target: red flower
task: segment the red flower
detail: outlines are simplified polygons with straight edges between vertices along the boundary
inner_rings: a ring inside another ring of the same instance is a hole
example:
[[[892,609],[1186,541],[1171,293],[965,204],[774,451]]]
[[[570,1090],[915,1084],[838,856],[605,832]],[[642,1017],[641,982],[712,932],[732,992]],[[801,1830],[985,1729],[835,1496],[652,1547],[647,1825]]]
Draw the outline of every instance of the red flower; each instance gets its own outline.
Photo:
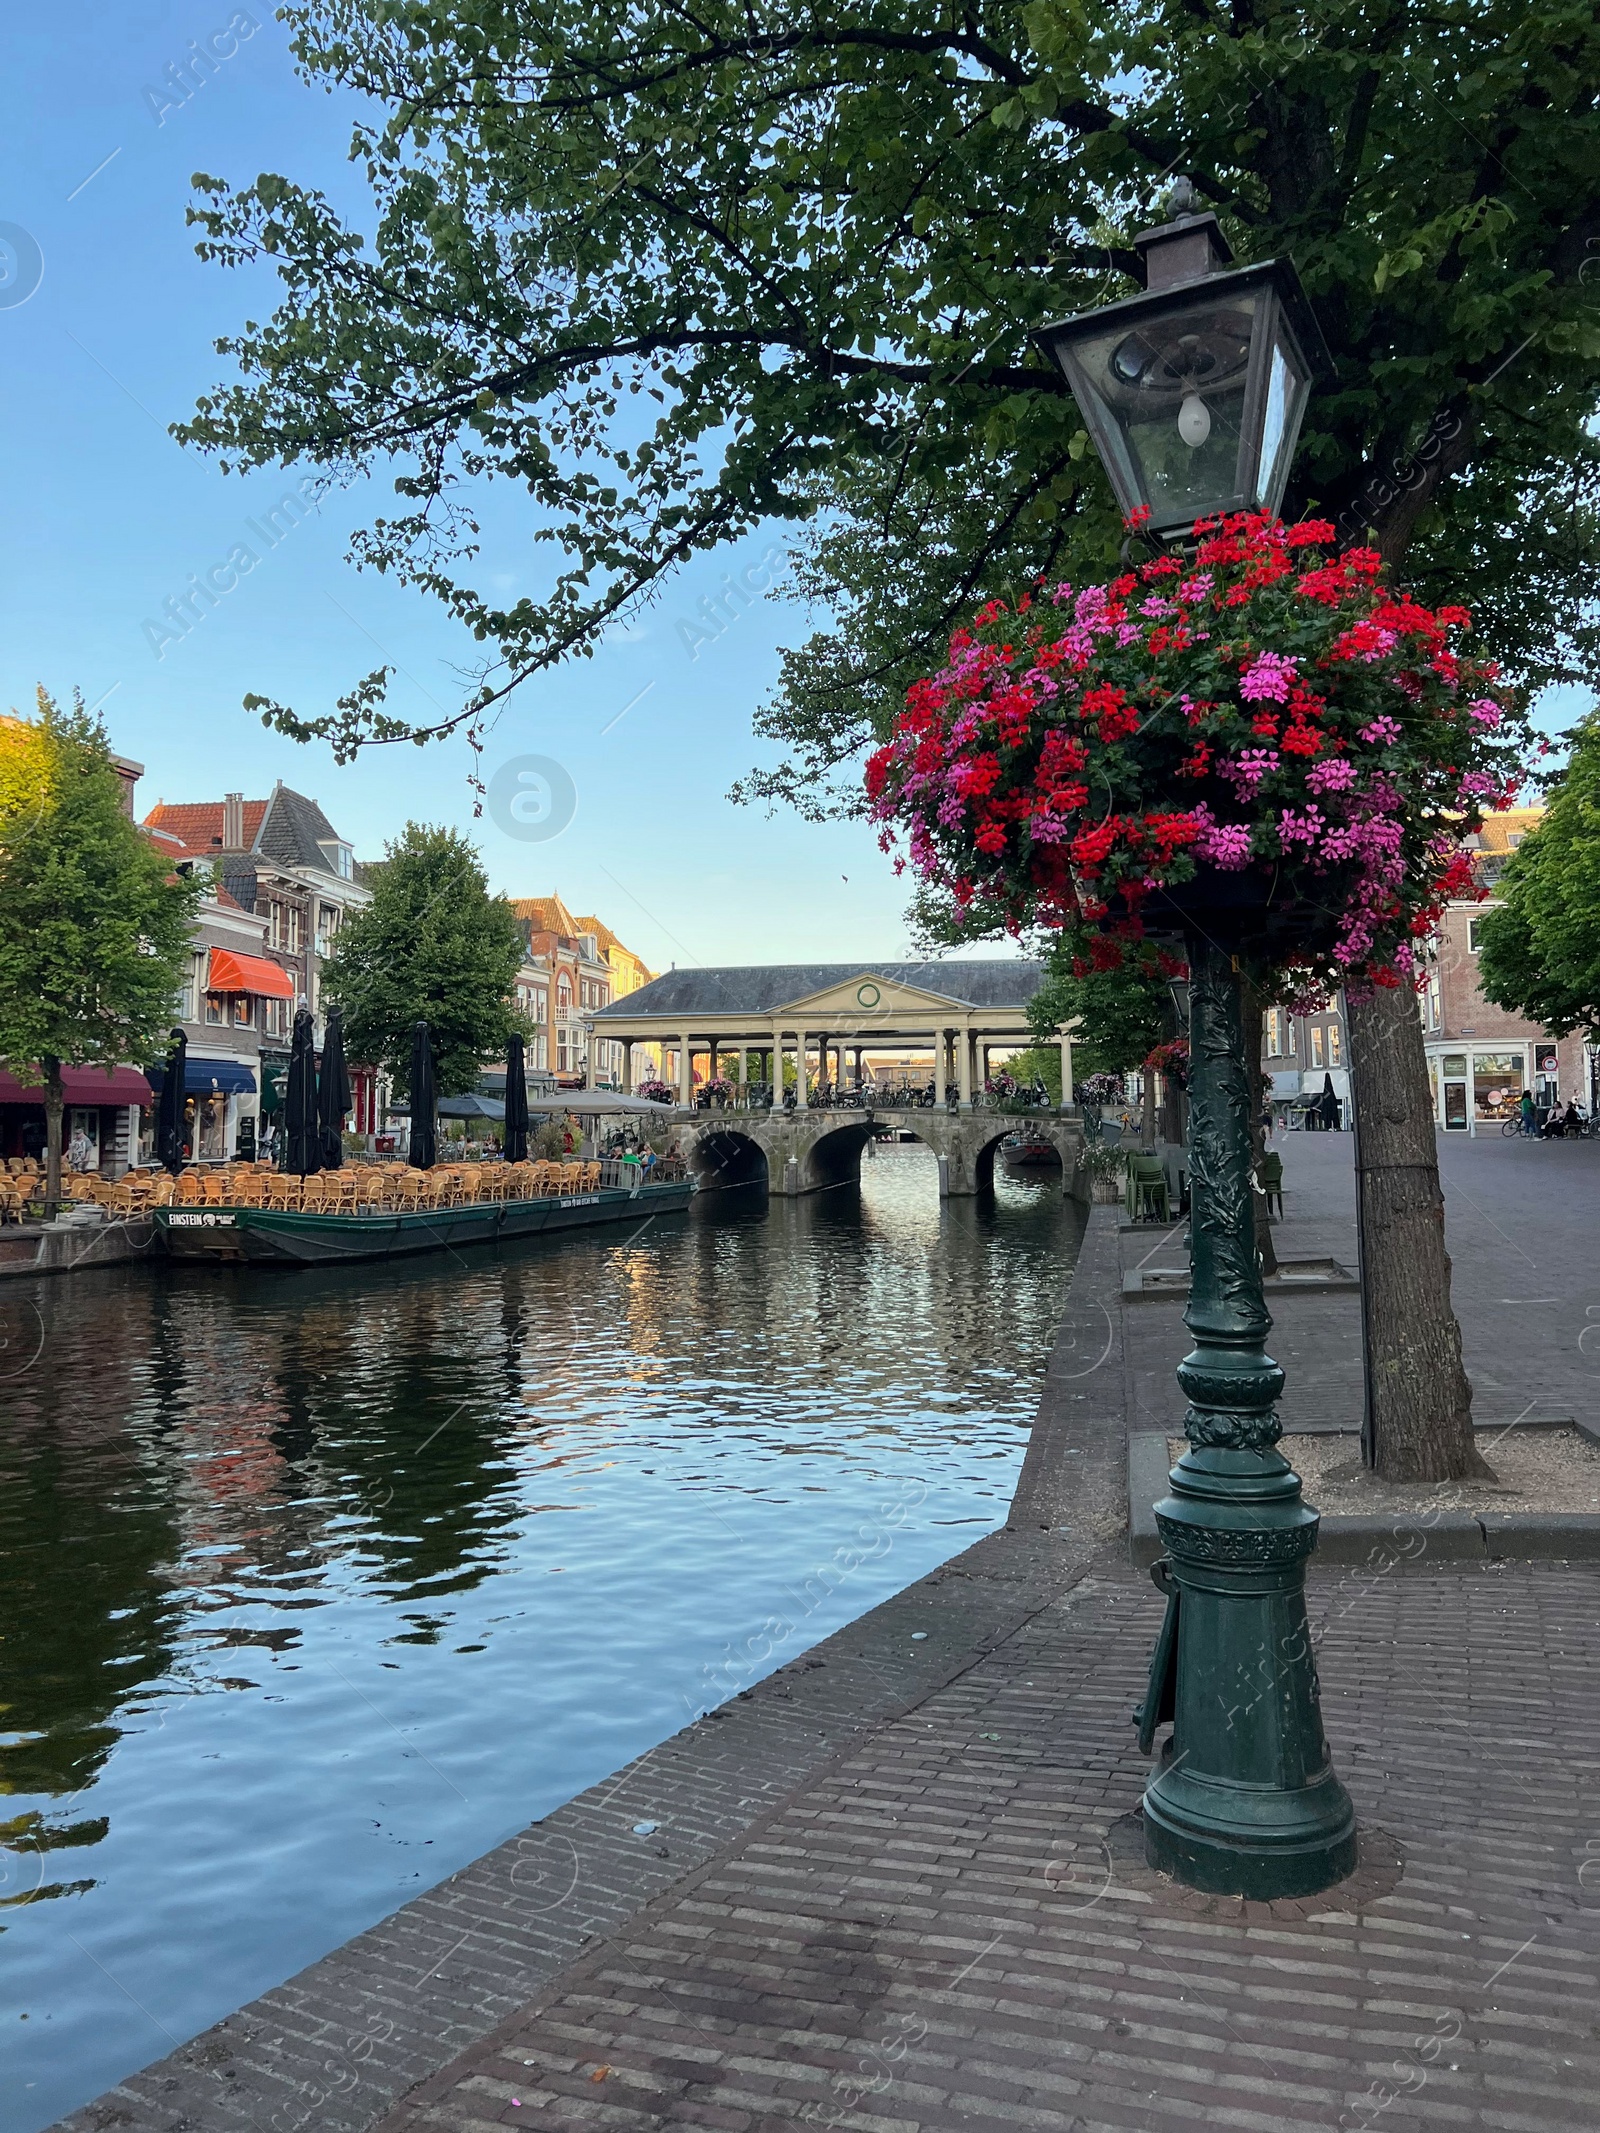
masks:
[[[1323,751],[1325,744],[1325,737],[1311,726],[1301,723],[1292,723],[1284,735],[1280,745],[1284,752],[1309,758],[1315,757]]]

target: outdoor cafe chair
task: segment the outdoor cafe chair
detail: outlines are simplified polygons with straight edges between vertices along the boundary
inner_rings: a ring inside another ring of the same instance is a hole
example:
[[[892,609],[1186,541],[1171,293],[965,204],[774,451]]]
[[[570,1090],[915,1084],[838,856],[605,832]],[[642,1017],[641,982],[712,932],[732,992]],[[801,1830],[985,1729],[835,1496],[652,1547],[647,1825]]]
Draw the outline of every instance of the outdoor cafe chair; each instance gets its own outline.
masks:
[[[1158,1158],[1150,1154],[1130,1153],[1127,1160],[1127,1210],[1130,1221],[1152,1220],[1164,1222],[1171,1220],[1169,1193],[1164,1170]]]
[[[289,1212],[297,1210],[301,1200],[301,1180],[292,1173],[273,1174],[267,1179],[265,1205],[270,1211]]]
[[[1272,1214],[1275,1200],[1277,1214],[1281,1219],[1283,1212],[1282,1188],[1283,1180],[1283,1166],[1281,1154],[1275,1151],[1270,1151],[1264,1154],[1257,1173],[1259,1184],[1266,1197],[1268,1215]]]

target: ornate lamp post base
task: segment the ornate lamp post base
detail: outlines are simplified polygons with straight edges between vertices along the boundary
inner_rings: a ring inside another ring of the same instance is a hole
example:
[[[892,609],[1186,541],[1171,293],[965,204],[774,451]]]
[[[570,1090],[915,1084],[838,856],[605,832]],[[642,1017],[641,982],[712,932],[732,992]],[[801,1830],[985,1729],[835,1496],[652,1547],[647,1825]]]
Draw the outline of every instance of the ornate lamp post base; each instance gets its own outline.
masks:
[[[1167,1555],[1153,1572],[1169,1604],[1140,1721],[1144,1747],[1170,1716],[1174,1733],[1143,1800],[1149,1863],[1198,1889],[1264,1899],[1312,1894],[1349,1874],[1356,1864],[1355,1814],[1328,1760],[1304,1599],[1305,1563],[1316,1541],[1318,1514],[1302,1502],[1300,1481],[1276,1448],[1283,1373],[1262,1345],[1269,1327],[1254,1239],[1250,1126],[1258,1064],[1246,1058],[1238,977],[1230,953],[1208,937],[1190,934],[1190,1132],[1193,1268],[1187,1324],[1197,1343],[1176,1374],[1190,1403],[1184,1424],[1190,1447],[1170,1475],[1172,1493],[1155,1507]]]

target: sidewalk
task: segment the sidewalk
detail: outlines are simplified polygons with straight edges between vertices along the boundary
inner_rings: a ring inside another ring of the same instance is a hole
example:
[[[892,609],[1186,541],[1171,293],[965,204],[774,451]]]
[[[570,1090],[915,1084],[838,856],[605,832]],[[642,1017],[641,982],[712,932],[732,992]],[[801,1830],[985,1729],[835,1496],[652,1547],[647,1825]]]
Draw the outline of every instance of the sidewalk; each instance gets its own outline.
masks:
[[[769,2133],[803,2122],[880,2133],[990,2126],[1101,2133],[1106,2129],[1369,2127],[1533,2133],[1595,2126],[1600,2039],[1600,1570],[1551,1562],[1312,1572],[1310,1596],[1328,1735],[1365,1833],[1357,1875],[1320,1899],[1266,1905],[1192,1896],[1146,1870],[1134,1816],[1146,1771],[1131,1726],[1161,1606],[1125,1557],[1123,1475],[1128,1416],[1168,1411],[1158,1380],[1180,1354],[1179,1313],[1166,1303],[1121,1307],[1121,1268],[1146,1248],[1096,1209],[1058,1339],[1010,1526],[408,1910],[66,2123],[76,2128],[438,2129],[703,2127]],[[1541,1161],[1591,1152],[1506,1144],[1446,1149],[1449,1232],[1480,1398],[1575,1399],[1584,1382],[1582,1216],[1594,1179]],[[1272,1337],[1308,1413],[1347,1403],[1352,1299],[1293,1298]],[[1348,1140],[1286,1141],[1286,1234],[1332,1239],[1348,1199]],[[561,1840],[572,1863],[533,1897],[492,1862]],[[500,2013],[468,1981],[501,1961]],[[535,1929],[550,1946],[541,1965],[504,1952]],[[1506,1282],[1507,1260],[1531,1261],[1537,1284]],[[531,1978],[521,2006],[506,2004],[513,1974]]]

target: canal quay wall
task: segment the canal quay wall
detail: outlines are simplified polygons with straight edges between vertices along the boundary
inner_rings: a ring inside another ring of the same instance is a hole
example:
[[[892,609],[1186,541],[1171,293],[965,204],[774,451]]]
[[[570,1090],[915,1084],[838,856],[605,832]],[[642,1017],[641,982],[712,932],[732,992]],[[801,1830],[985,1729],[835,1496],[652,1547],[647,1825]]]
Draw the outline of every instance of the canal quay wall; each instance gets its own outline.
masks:
[[[691,1883],[733,1844],[769,1826],[801,1788],[875,1732],[962,1678],[1083,1575],[1097,1555],[1126,1552],[1125,1453],[1116,1322],[1118,1209],[1093,1210],[1050,1357],[1008,1524],[964,1552],[273,1990],[60,2122],[64,2133],[366,2133],[410,2090],[495,2031],[577,1960],[622,1932],[652,1900]]]
[[[42,1225],[0,1230],[0,1279],[93,1271],[162,1254],[155,1224],[147,1218],[116,1218],[92,1221],[69,1215]]]

